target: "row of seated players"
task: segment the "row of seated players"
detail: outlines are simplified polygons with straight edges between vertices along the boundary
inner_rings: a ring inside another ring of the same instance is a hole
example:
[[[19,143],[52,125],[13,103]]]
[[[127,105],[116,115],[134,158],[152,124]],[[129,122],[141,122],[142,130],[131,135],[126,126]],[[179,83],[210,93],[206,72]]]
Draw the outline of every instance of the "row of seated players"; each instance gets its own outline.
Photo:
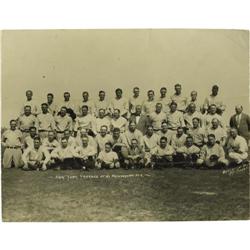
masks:
[[[133,114],[127,119],[120,115],[120,109],[115,109],[112,117],[108,116],[107,115],[104,109],[100,109],[98,113],[98,118],[88,113],[88,106],[82,106],[82,114],[73,121],[71,117],[67,113],[67,109],[63,106],[58,115],[54,117],[49,113],[47,104],[42,104],[42,110],[43,112],[36,117],[32,115],[30,106],[25,106],[24,110],[24,114],[17,119],[17,125],[25,137],[29,134],[29,128],[35,126],[37,129],[40,137],[43,138],[47,137],[48,131],[53,130],[62,137],[65,130],[75,131],[75,133],[83,128],[88,130],[94,135],[100,133],[101,126],[106,125],[109,131],[116,127],[120,129],[121,133],[125,132],[128,128],[129,121],[133,121],[137,124],[137,128],[145,135],[148,125],[152,125],[155,132],[160,131],[162,122],[166,120],[169,130],[176,131],[178,127],[182,127],[188,129],[192,128],[193,124],[192,123],[193,118],[199,118],[199,127],[206,129],[210,129],[213,119],[217,119],[220,128],[225,128],[221,115],[216,114],[216,105],[211,105],[207,114],[202,114],[196,110],[196,105],[192,103],[189,105],[188,112],[184,114],[177,110],[177,103],[170,103],[170,112],[168,113],[162,112],[162,103],[156,103],[154,112],[147,115],[142,113],[142,108],[140,105],[136,106],[135,113]]]
[[[49,167],[61,166],[60,167],[79,165],[82,169],[86,169],[91,166],[113,168],[121,165],[127,168],[134,166],[149,166],[153,167],[163,165],[174,162],[189,165],[205,165],[209,167],[228,165],[229,162],[240,164],[248,158],[248,148],[246,140],[242,137],[238,135],[236,129],[231,129],[229,135],[222,140],[218,139],[214,133],[203,134],[202,142],[196,139],[202,139],[199,134],[195,135],[185,134],[182,127],[179,127],[175,133],[168,130],[166,122],[162,122],[162,129],[157,133],[154,132],[153,126],[149,125],[145,135],[136,129],[136,122],[130,122],[128,129],[125,133],[120,133],[120,128],[114,128],[111,136],[107,131],[107,126],[102,126],[100,134],[95,137],[89,135],[86,129],[81,129],[76,137],[71,136],[70,131],[66,130],[62,137],[56,139],[54,131],[48,132],[48,137],[43,139],[36,135],[36,127],[30,128],[30,135],[24,138],[24,144],[26,148],[23,153],[21,149],[23,136],[19,130],[16,130],[16,121],[12,120],[10,124],[11,128],[3,137],[2,143],[6,148],[4,152],[3,163],[4,167],[11,167],[12,159],[15,166],[22,166],[24,163],[24,169],[46,169]],[[20,142],[20,147],[9,147],[9,141],[14,135]],[[199,120],[195,118],[193,120],[193,126],[198,128]],[[218,120],[214,119],[212,123],[218,127]],[[227,158],[225,157],[225,151]]]

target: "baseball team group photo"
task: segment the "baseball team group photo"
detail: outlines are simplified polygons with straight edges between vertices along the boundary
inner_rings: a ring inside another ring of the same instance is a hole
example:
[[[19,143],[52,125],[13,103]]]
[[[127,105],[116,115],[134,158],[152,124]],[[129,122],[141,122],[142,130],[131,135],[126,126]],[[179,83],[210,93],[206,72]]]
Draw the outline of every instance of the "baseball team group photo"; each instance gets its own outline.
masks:
[[[1,131],[3,214],[4,221],[133,221],[156,220],[212,220],[249,219],[249,165],[250,129],[248,75],[248,32],[238,31],[152,30],[128,30],[56,31],[23,31],[3,33],[2,127]],[[149,35],[151,44],[147,39]]]

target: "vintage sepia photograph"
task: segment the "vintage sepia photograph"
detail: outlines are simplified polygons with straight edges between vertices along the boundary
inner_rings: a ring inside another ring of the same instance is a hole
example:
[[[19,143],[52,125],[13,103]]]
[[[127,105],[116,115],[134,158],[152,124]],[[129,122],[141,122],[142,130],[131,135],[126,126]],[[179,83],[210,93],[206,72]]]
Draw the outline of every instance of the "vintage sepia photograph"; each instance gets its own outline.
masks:
[[[7,222],[113,222],[136,221],[192,221],[249,220],[250,109],[249,100],[249,30],[198,29],[93,29],[69,30],[3,30],[1,37],[1,107],[1,161],[2,195],[2,221]]]

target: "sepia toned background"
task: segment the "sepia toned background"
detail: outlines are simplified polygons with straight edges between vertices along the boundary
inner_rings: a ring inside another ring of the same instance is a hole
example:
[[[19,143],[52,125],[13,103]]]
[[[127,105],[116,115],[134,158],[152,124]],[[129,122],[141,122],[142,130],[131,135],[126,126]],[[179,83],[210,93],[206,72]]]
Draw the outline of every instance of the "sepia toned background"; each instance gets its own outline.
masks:
[[[29,31],[4,31],[2,35],[2,126],[8,125],[9,120],[18,116],[21,104],[25,99],[25,90],[32,89],[38,104],[46,100],[46,95],[49,91],[55,94],[55,102],[60,102],[64,91],[69,91],[76,102],[81,99],[81,93],[86,90],[90,92],[91,99],[95,99],[100,89],[106,90],[108,99],[113,97],[115,87],[122,87],[126,96],[131,95],[133,86],[139,86],[144,96],[148,89],[154,89],[158,93],[160,87],[166,86],[169,94],[173,94],[174,84],[181,83],[183,87],[183,93],[188,96],[192,90],[198,90],[199,99],[202,103],[205,96],[209,95],[213,84],[218,84],[220,88],[220,95],[228,107],[223,117],[227,121],[234,110],[235,104],[243,104],[245,112],[249,113],[248,90],[248,61],[249,55],[248,50],[249,42],[248,31],[224,30],[39,30]]]

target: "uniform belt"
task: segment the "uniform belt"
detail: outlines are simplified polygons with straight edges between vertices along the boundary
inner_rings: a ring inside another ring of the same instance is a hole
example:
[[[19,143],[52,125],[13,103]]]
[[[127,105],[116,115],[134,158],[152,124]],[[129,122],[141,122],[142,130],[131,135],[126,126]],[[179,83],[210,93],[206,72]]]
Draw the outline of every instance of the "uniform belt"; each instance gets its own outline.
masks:
[[[50,130],[40,129],[39,128],[39,132],[48,132]]]
[[[64,133],[64,131],[55,131],[58,133]]]
[[[17,149],[22,147],[20,146],[6,146],[6,148],[13,149]]]
[[[177,129],[172,128],[168,128],[168,129],[173,131],[177,131]]]

